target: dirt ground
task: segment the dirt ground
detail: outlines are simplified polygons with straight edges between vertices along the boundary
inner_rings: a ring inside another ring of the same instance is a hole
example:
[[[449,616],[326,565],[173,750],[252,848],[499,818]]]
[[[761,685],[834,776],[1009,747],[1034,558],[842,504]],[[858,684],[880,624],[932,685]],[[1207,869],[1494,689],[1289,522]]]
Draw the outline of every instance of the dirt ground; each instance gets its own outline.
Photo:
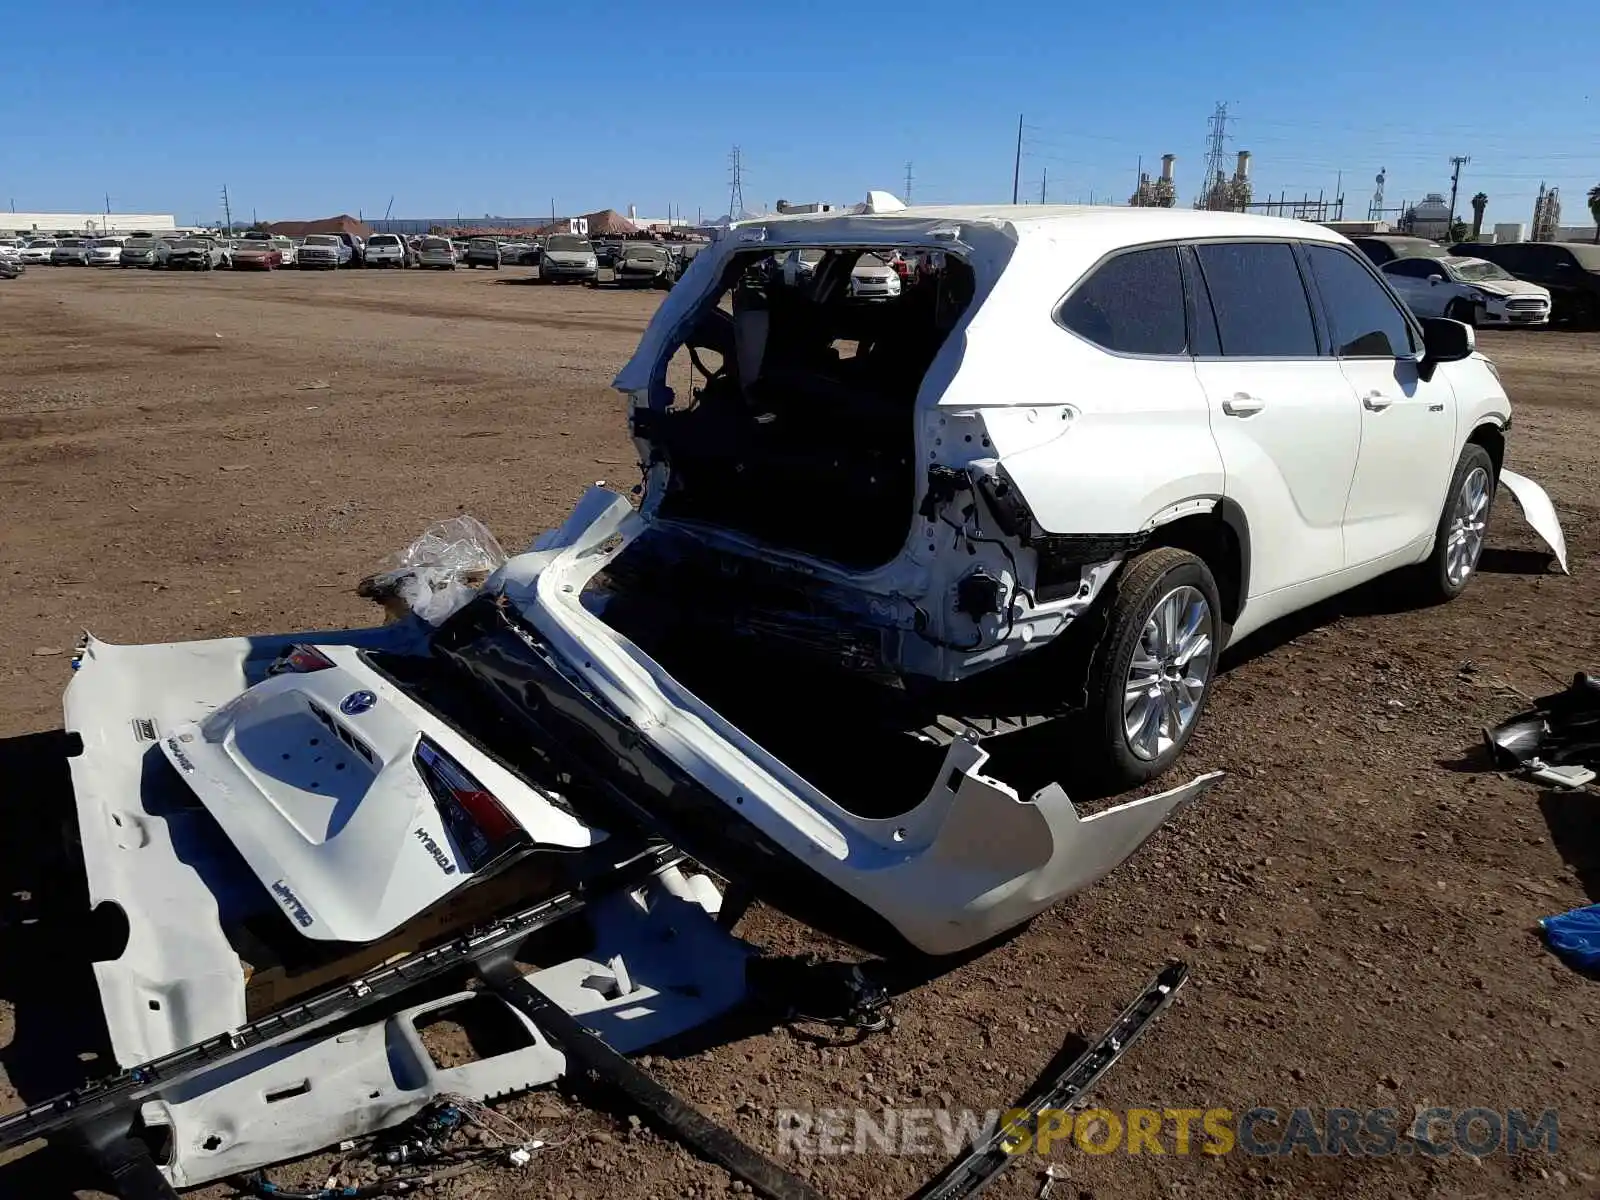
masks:
[[[1194,966],[1191,987],[1097,1093],[1105,1108],[1395,1108],[1406,1127],[1418,1107],[1559,1110],[1559,1153],[1429,1156],[1403,1137],[1393,1157],[1089,1154],[1060,1142],[1051,1156],[1068,1174],[1053,1197],[1453,1197],[1597,1193],[1600,991],[1546,952],[1534,922],[1600,897],[1600,836],[1595,794],[1556,795],[1487,770],[1478,731],[1600,661],[1600,495],[1595,486],[1600,335],[1553,331],[1481,335],[1517,406],[1509,463],[1549,487],[1564,520],[1575,575],[1555,575],[1511,502],[1501,497],[1481,575],[1458,603],[1420,611],[1384,582],[1269,630],[1234,650],[1180,774],[1221,768],[1229,775],[1107,882],[1042,916],[1018,936],[902,997],[897,1030],[854,1045],[827,1045],[782,1027],[649,1064],[662,1081],[766,1151],[777,1154],[776,1109],[1008,1106],[1072,1034],[1095,1036],[1160,963],[1181,956]],[[529,272],[170,275],[57,269],[0,285],[0,737],[0,1056],[3,1109],[111,1069],[88,972],[51,916],[68,873],[49,851],[49,827],[66,800],[56,776],[33,767],[58,725],[70,650],[84,626],[112,642],[162,641],[368,622],[376,616],[353,584],[435,518],[470,511],[515,549],[563,516],[587,483],[637,480],[619,404],[607,386],[658,301],[656,294],[519,286]],[[522,1173],[487,1167],[438,1187],[444,1197],[719,1197],[734,1192],[728,1176],[626,1120],[544,1094],[505,1106],[553,1144]],[[866,1154],[786,1161],[832,1198],[904,1196],[944,1158]],[[72,1156],[44,1151],[0,1167],[0,1196],[59,1198],[87,1185]],[[816,945],[806,931],[758,909],[740,932],[783,951]],[[990,1195],[1034,1197],[1041,1159],[1016,1164]],[[327,1159],[282,1169],[283,1180],[322,1182]]]

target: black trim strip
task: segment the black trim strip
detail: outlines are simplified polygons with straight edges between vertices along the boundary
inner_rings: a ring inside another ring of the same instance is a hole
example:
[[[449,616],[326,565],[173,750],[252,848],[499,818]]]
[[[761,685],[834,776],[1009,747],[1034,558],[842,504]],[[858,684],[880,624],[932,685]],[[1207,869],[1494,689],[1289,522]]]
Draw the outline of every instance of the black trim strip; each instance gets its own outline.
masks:
[[[821,1193],[683,1101],[577,1021],[506,960],[487,965],[481,973],[489,988],[535,1024],[566,1057],[564,1075],[570,1080],[599,1081],[626,1097],[631,1111],[637,1111],[702,1158],[724,1168],[770,1200],[823,1200]]]

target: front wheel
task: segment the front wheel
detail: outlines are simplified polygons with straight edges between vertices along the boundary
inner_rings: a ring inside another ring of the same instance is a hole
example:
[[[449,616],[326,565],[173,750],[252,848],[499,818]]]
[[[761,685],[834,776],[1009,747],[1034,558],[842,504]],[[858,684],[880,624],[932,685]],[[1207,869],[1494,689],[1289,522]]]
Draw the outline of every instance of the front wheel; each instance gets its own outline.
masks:
[[[1449,601],[1461,594],[1476,571],[1484,544],[1495,490],[1494,464],[1489,454],[1481,445],[1470,443],[1464,447],[1451,481],[1437,528],[1432,552],[1422,568],[1421,587],[1423,601],[1437,603]]]
[[[1137,786],[1164,773],[1181,753],[1204,709],[1221,650],[1222,618],[1216,583],[1205,562],[1189,552],[1161,547],[1131,559],[1112,583],[1105,634],[1096,650],[1089,678],[1087,768],[1098,781],[1119,789]]]

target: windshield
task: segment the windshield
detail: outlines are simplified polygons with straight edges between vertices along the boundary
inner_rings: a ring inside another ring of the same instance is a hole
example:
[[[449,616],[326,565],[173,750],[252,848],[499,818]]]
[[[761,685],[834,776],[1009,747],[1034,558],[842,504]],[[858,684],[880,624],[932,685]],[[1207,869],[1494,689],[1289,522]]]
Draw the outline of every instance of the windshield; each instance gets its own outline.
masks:
[[[83,239],[67,238],[60,241],[58,246],[72,248],[78,248],[82,247],[86,244]]]
[[[448,251],[452,249],[451,243],[446,239],[434,237],[424,238],[421,243],[421,249],[432,251]]]
[[[35,239],[27,243],[29,248],[52,248],[57,244],[55,240],[51,239]]]
[[[481,250],[492,250],[498,248],[499,243],[492,239],[480,238],[471,240],[468,246]]]
[[[208,248],[209,243],[203,239],[191,238],[186,238],[177,241],[175,245],[180,248]]]
[[[304,244],[316,246],[336,246],[340,243],[340,239],[333,235],[310,235],[305,238]]]
[[[151,238],[136,238],[130,240],[126,243],[124,248],[128,250],[139,250],[152,248],[155,243],[155,239]]]
[[[100,248],[121,247],[122,242],[115,239],[99,239],[93,242],[93,247]]]
[[[390,246],[398,246],[400,242],[398,237],[394,235],[374,235],[368,242],[369,247]]]
[[[1468,259],[1449,260],[1455,274],[1461,280],[1471,282],[1502,280],[1511,280],[1515,277],[1498,265],[1482,260],[1466,258]]]
[[[651,245],[635,245],[624,248],[623,255],[627,258],[645,258],[653,259],[665,256],[665,249]]]
[[[551,251],[588,254],[592,252],[592,247],[588,241],[577,236],[561,235],[556,235],[549,237],[546,248]]]

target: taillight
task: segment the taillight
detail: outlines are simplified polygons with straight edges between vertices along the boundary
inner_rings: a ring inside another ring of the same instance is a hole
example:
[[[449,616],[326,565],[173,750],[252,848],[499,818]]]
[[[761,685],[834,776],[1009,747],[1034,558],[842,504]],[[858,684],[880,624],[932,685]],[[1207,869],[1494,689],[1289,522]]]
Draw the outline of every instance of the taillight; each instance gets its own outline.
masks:
[[[420,737],[414,758],[418,771],[433,797],[455,847],[473,871],[478,871],[513,848],[530,840],[526,832],[504,806],[467,771],[427,738]]]
[[[331,668],[336,664],[313,645],[296,644],[277,659],[269,669],[269,675],[276,675],[284,673],[309,673]]]

